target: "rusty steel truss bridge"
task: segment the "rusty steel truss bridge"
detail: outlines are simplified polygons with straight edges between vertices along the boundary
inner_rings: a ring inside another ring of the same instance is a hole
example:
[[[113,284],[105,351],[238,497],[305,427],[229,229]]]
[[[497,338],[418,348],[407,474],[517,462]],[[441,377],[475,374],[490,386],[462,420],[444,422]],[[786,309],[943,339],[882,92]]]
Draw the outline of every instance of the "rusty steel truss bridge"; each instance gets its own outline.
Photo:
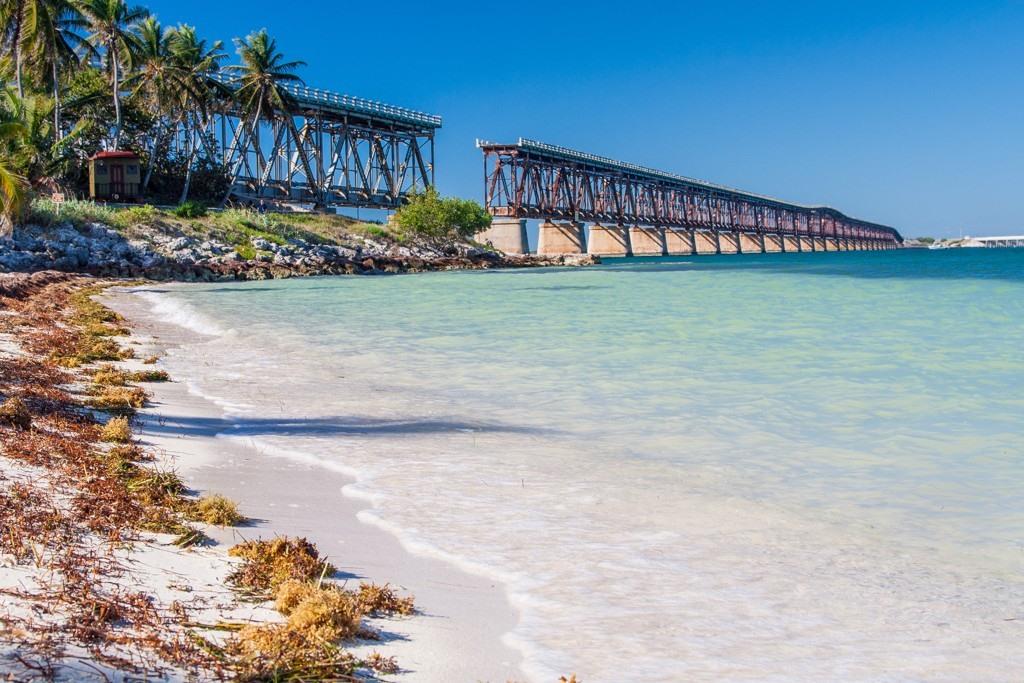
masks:
[[[322,207],[337,206],[397,209],[408,195],[434,185],[434,136],[442,121],[438,116],[295,84],[282,85],[292,101],[289,111],[266,117],[245,116],[236,103],[229,102],[210,118],[196,141],[210,158],[226,166],[232,178],[231,196],[253,199],[264,198],[289,202],[307,202]],[[237,87],[231,79],[220,74],[215,78],[231,90]]]
[[[903,241],[899,232],[890,227],[851,218],[832,208],[798,204],[522,138],[515,145],[477,141],[484,156],[485,205],[495,221],[482,238],[503,251],[520,254],[529,251],[525,227],[526,219],[541,219],[538,252],[547,254],[588,253],[604,255],[637,255],[893,249]],[[591,223],[588,236],[583,224]]]

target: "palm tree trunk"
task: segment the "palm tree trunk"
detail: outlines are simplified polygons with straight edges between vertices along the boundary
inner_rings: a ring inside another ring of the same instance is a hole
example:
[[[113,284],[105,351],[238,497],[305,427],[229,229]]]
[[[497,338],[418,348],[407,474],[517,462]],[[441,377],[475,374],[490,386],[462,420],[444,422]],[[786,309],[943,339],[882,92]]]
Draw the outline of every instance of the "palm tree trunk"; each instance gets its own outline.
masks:
[[[60,89],[58,64],[56,58],[52,63],[53,90],[54,104],[54,131],[55,139],[58,143],[62,140],[61,115]]]
[[[112,43],[108,48],[111,53],[113,80],[113,95],[115,110],[115,127],[113,139],[113,150],[119,149],[122,125],[122,116],[120,100],[120,81],[119,64],[116,54],[113,54],[114,47]]]
[[[24,13],[24,0],[19,0],[15,8],[16,14],[14,29],[11,38],[16,72],[15,76],[19,98],[24,98],[24,92],[22,78],[22,36]]]
[[[191,125],[190,140],[190,149],[187,162],[186,173],[183,189],[179,200],[179,204],[184,203],[187,199],[191,182],[193,167],[198,154],[198,142],[196,132],[196,124]]]
[[[146,174],[142,186],[142,193],[144,194],[148,191],[148,187],[150,183],[155,165],[156,156],[160,148],[160,144],[163,136],[163,129],[164,125],[161,119],[157,124],[154,134],[149,157]]]

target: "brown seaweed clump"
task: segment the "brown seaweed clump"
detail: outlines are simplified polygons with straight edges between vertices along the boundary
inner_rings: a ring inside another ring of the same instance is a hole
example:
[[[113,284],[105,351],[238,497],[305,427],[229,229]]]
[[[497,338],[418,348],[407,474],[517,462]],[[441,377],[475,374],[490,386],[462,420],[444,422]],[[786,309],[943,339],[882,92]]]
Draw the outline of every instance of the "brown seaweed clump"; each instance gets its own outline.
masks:
[[[8,425],[21,430],[26,431],[30,429],[32,425],[32,416],[24,402],[19,398],[15,397],[7,400],[0,406],[0,424]]]
[[[126,417],[121,416],[113,418],[106,423],[100,433],[100,440],[104,442],[125,444],[130,442],[132,438],[132,433],[129,421]]]
[[[187,515],[190,520],[218,526],[237,526],[246,519],[238,510],[237,503],[219,494],[213,494],[203,497],[191,505],[187,511]]]
[[[243,564],[229,575],[229,582],[241,589],[249,592],[266,595],[274,594],[281,585],[289,580],[304,581],[313,581],[334,573],[334,567],[319,557],[319,553],[315,546],[304,538],[277,537],[271,540],[259,540],[245,542],[230,548],[229,555],[243,559]]]

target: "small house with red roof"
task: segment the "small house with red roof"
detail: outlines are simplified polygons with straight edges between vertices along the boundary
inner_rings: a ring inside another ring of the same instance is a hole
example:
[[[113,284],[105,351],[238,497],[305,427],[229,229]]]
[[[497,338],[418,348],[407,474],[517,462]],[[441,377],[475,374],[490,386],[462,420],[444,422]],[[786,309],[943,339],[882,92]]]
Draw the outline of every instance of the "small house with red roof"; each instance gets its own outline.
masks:
[[[90,198],[95,199],[117,201],[134,201],[140,196],[141,174],[141,158],[131,151],[104,151],[98,153],[89,159],[89,178]]]

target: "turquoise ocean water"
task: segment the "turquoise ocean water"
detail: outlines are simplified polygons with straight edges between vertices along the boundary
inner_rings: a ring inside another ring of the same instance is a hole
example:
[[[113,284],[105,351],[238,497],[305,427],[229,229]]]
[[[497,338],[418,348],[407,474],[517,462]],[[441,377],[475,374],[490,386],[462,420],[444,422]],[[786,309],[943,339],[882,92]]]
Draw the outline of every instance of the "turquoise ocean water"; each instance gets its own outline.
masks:
[[[526,654],[526,674],[540,682],[574,670],[586,681],[1015,680],[1024,659],[1024,250],[909,251],[611,260],[599,267],[161,287],[139,292],[157,316],[195,329],[195,342],[170,352],[170,373],[223,406],[225,435],[277,456],[310,458],[355,477],[346,493],[368,501],[362,520],[392,530],[412,551],[433,554],[504,582],[522,620],[507,640]]]

